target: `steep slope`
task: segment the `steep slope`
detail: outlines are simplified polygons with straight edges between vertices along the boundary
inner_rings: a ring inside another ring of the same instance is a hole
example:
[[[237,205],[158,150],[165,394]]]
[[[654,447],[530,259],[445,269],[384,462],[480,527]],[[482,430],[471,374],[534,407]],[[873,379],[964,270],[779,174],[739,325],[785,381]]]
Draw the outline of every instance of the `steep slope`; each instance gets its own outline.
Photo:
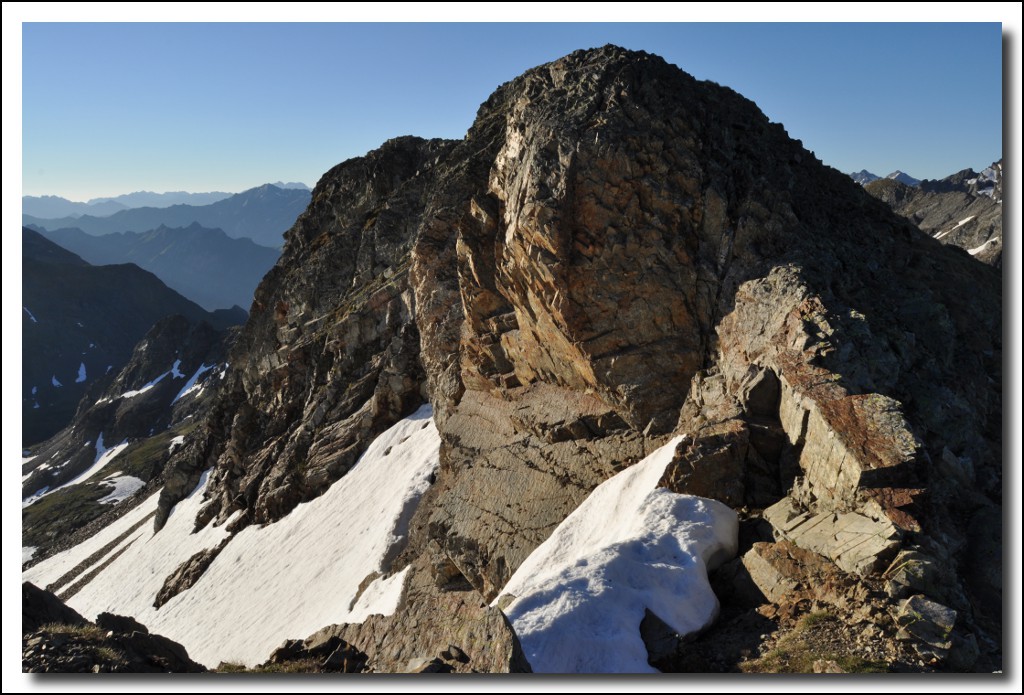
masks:
[[[288,229],[310,201],[310,191],[302,189],[281,189],[268,183],[207,205],[194,205],[178,204],[167,207],[141,207],[124,210],[105,217],[86,215],[53,219],[44,219],[24,214],[22,223],[50,230],[66,228],[78,228],[89,234],[99,235],[123,232],[142,232],[160,227],[187,227],[195,223],[207,228],[221,229],[231,238],[249,238],[261,246],[281,248],[283,232]]]
[[[482,106],[467,136],[457,143],[401,138],[328,171],[314,189],[310,206],[287,234],[282,259],[261,283],[223,388],[205,423],[172,457],[155,513],[159,535],[190,521],[204,538],[228,527],[227,550],[245,533],[289,523],[352,476],[359,456],[380,433],[429,399],[439,437],[439,465],[389,563],[364,582],[403,582],[395,612],[320,630],[360,649],[375,670],[413,670],[434,659],[456,671],[518,666],[515,642],[497,658],[480,649],[480,634],[505,634],[495,612],[517,569],[543,564],[549,537],[571,558],[575,536],[562,525],[605,481],[658,451],[668,461],[648,499],[672,500],[664,542],[686,518],[680,494],[701,495],[743,511],[738,560],[727,564],[730,574],[762,591],[760,615],[802,615],[812,606],[808,593],[887,641],[894,639],[903,599],[928,600],[953,614],[946,638],[983,645],[984,669],[1000,662],[999,561],[991,557],[1001,498],[1001,302],[999,273],[929,238],[839,172],[826,168],[746,99],[726,88],[696,80],[656,57],[611,46],[572,54],[502,85]],[[639,630],[651,662],[679,664],[679,631],[694,629],[655,602],[629,598],[644,615],[614,623],[606,637],[634,645]],[[952,648],[913,633],[905,639],[945,667]],[[841,577],[850,594],[829,593],[807,567]],[[930,585],[910,577],[905,552],[942,579]],[[609,547],[611,568],[620,564],[635,544]],[[578,603],[564,600],[555,612],[570,625]],[[704,573],[695,551],[672,560]],[[795,558],[783,566],[771,560],[788,547]],[[301,604],[302,586],[283,600]],[[560,655],[561,663],[583,663],[576,655]],[[709,520],[694,531],[714,535]]]
[[[114,517],[121,515],[120,506],[139,492],[159,486],[164,465],[171,453],[202,418],[228,367],[224,362],[228,346],[237,330],[216,330],[204,321],[196,323],[176,314],[158,321],[138,344],[123,369],[91,384],[68,425],[48,440],[33,448],[31,457],[22,465],[23,510],[22,531],[26,559],[38,559],[65,545],[70,534],[108,512]]]
[[[72,251],[93,265],[133,263],[155,275],[171,288],[209,310],[239,306],[249,309],[256,286],[280,255],[278,250],[260,246],[245,238],[232,239],[219,229],[207,229],[197,223],[184,228],[169,228],[164,226],[142,233],[125,232],[94,236],[75,228],[40,232],[47,238]]]
[[[966,169],[943,179],[921,181],[917,187],[911,187],[894,180],[880,180],[866,185],[865,190],[890,205],[894,211],[912,222],[925,232],[943,243],[961,247],[980,261],[1001,268],[1002,252],[1002,159],[978,173],[971,169]]]
[[[238,321],[238,315],[227,312],[211,314],[167,287],[153,275],[133,265],[92,266],[31,230],[23,228],[22,291],[23,295],[22,342],[23,351],[22,380],[23,445],[35,444],[53,435],[70,421],[82,396],[97,384],[106,382],[127,362],[136,344],[157,321],[169,315],[180,314],[195,322],[205,320],[221,329]]]

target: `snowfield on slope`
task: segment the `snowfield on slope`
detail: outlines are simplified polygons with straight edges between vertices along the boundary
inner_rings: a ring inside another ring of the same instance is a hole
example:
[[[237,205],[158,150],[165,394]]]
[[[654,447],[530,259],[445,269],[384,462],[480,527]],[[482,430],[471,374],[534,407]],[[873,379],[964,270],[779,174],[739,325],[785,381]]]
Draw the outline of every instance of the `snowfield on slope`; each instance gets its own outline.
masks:
[[[644,459],[601,484],[519,567],[492,605],[501,605],[510,600],[504,611],[519,638],[534,672],[563,673],[654,673],[638,629],[647,608],[683,636],[704,628],[717,617],[718,602],[708,582],[707,571],[736,554],[738,526],[735,512],[717,501],[675,493],[656,487],[681,438],[677,437]]]
[[[250,526],[234,535],[195,585],[156,610],[152,604],[166,577],[195,553],[218,546],[228,536],[224,526],[209,526],[193,534],[194,519],[202,506],[208,471],[192,494],[175,507],[163,530],[154,534],[149,521],[104,554],[114,559],[67,602],[89,619],[104,611],[132,615],[153,631],[183,643],[192,659],[211,667],[225,661],[254,665],[264,661],[287,638],[302,638],[331,623],[360,622],[373,613],[392,614],[401,596],[406,571],[373,580],[360,594],[359,585],[370,576],[388,569],[385,564],[405,538],[412,512],[431,483],[438,464],[439,437],[427,405],[377,437],[350,472],[314,501],[297,506],[285,519],[263,527]],[[96,536],[27,570],[23,579],[45,586],[117,537],[106,529]],[[140,507],[152,509],[156,494]],[[125,516],[140,519],[142,508]],[[123,531],[131,521],[115,522]]]

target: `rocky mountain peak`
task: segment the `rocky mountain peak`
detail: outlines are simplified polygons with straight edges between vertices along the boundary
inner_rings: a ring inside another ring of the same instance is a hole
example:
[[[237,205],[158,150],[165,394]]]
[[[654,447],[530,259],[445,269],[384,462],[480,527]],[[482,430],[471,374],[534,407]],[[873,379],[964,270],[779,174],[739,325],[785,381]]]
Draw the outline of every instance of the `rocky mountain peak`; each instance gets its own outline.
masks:
[[[476,653],[452,668],[511,668],[522,655],[494,601],[532,552],[603,482],[673,441],[660,486],[719,500],[774,528],[775,534],[748,532],[732,568],[771,593],[780,553],[795,547],[788,577],[815,571],[812,556],[865,591],[814,593],[814,600],[881,614],[912,588],[906,581],[885,594],[882,579],[902,550],[921,552],[932,567],[970,567],[972,520],[996,510],[1001,494],[1001,302],[999,273],[927,237],[846,176],[823,165],[749,101],[726,87],[697,80],[654,55],[608,46],[575,53],[527,72],[492,93],[463,141],[398,138],[329,170],[314,188],[309,206],[287,233],[283,256],[260,285],[215,407],[189,443],[172,456],[157,515],[158,527],[213,464],[197,528],[231,520],[228,531],[281,519],[346,476],[373,438],[429,400],[440,439],[440,465],[381,569],[389,578],[409,568],[395,614],[330,628],[330,635],[358,647],[377,670],[402,670],[412,655]],[[992,595],[994,578],[957,570],[941,600],[968,616],[971,596]],[[496,636],[493,650],[473,641],[478,628]],[[981,631],[990,613],[982,606],[969,627]]]

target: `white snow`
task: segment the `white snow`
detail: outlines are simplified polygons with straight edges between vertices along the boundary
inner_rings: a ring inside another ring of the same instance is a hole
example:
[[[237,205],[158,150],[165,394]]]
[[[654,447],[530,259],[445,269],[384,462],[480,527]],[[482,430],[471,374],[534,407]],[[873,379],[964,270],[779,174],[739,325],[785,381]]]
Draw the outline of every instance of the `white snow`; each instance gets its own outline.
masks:
[[[86,367],[82,361],[79,368],[78,373],[74,383],[81,383],[85,381],[87,377],[86,372]]]
[[[179,378],[185,378],[185,374],[181,373],[179,369],[181,363],[181,359],[176,359],[170,370],[171,372],[172,378],[178,379]]]
[[[201,385],[197,386],[196,383],[200,376],[207,371],[212,369],[217,365],[210,365],[208,366],[203,363],[186,383],[172,401],[172,404],[176,402],[184,396],[196,390],[201,391],[202,387]]]
[[[968,253],[972,255],[977,255],[986,249],[988,246],[997,242],[997,238],[993,237],[977,247],[968,250]]]
[[[99,485],[110,485],[112,489],[108,494],[97,501],[101,504],[115,504],[131,496],[144,486],[145,482],[139,478],[127,475],[109,476],[102,481]]]
[[[138,389],[134,390],[130,390],[121,394],[118,398],[132,398],[150,390],[166,377],[172,373],[168,371],[163,373]]]
[[[54,387],[59,388],[63,386],[54,374],[51,378],[51,385]]]
[[[38,390],[36,386],[33,386],[31,390],[31,395],[36,395]]]
[[[38,323],[37,319],[36,318],[28,308],[23,306],[23,308],[24,312],[28,315],[29,319],[34,323]]]
[[[503,610],[511,622],[534,672],[573,673],[614,672],[657,672],[647,663],[647,651],[638,629],[647,608],[683,636],[704,628],[716,618],[719,604],[708,582],[707,571],[736,553],[738,523],[734,512],[719,502],[672,492],[656,487],[681,437],[676,438],[641,461],[600,485],[521,565],[492,605],[498,605],[505,596],[514,598]]]
[[[98,473],[128,446],[127,440],[109,449],[105,448],[103,441],[103,434],[100,433],[95,444],[96,457],[92,466],[67,482],[51,490],[44,489],[23,500],[22,507],[27,507],[43,497],[70,486],[80,484],[90,479]]]
[[[31,560],[37,550],[37,547],[31,546],[22,546],[22,563],[23,565]]]
[[[26,456],[23,455],[21,462],[22,466],[26,465],[37,457],[36,455],[32,455]]]
[[[171,438],[168,448],[168,453],[173,452],[176,447],[183,445],[185,439],[184,435],[179,435]]]
[[[66,551],[54,555],[24,573],[23,580],[32,582],[41,587],[49,585],[80,564],[111,542],[156,509],[159,496],[158,491],[138,505],[88,539]],[[114,551],[142,535],[150,535],[152,531],[145,524],[115,547]],[[87,572],[89,567],[82,571]]]
[[[393,613],[402,592],[406,570],[375,580],[358,596],[358,586],[369,576],[383,572],[408,533],[408,523],[422,494],[428,489],[438,462],[439,437],[427,405],[381,434],[348,473],[319,498],[299,506],[282,520],[263,527],[249,526],[232,537],[196,584],[157,610],[152,607],[153,598],[169,574],[196,552],[217,546],[227,535],[224,526],[209,526],[192,534],[209,471],[191,496],[177,504],[163,530],[156,534],[145,524],[136,540],[67,602],[90,619],[105,610],[134,616],[153,631],[183,643],[192,658],[211,667],[223,660],[259,664],[289,635],[306,636],[330,623],[359,622],[372,613]],[[25,579],[44,586],[77,564],[118,535],[109,528],[80,545],[45,560],[25,573]],[[114,523],[124,531],[128,526],[123,518]],[[155,504],[155,494],[144,505]]]
[[[953,227],[945,231],[938,234],[933,238],[940,239],[944,237],[972,220],[975,219],[975,216],[970,216],[961,220]]]
[[[49,492],[49,486],[44,486],[33,493],[28,497],[23,499],[21,505],[23,509],[39,500]],[[23,476],[21,481],[24,481],[29,476]]]

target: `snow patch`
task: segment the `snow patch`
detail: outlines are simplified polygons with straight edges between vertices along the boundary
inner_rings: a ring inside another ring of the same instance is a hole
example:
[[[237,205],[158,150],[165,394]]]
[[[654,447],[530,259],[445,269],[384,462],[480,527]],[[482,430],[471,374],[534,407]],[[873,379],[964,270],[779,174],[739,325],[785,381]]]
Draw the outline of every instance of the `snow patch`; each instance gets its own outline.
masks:
[[[179,435],[174,437],[170,441],[168,449],[168,453],[172,453],[176,447],[183,445],[185,439],[184,435]]]
[[[21,505],[23,509],[31,505],[48,494],[49,490],[49,486],[44,486],[36,491],[28,497],[23,499]],[[28,476],[23,476],[22,480],[24,481]]]
[[[320,497],[295,508],[287,517],[264,527],[249,526],[233,536],[195,585],[156,610],[151,603],[167,576],[195,553],[216,546],[228,535],[224,527],[209,525],[193,534],[195,518],[201,507],[209,470],[191,495],[175,507],[165,527],[157,534],[146,524],[116,548],[124,550],[67,602],[90,619],[103,611],[132,615],[156,633],[184,644],[192,658],[211,667],[223,660],[252,665],[264,661],[287,635],[307,635],[328,624],[363,621],[370,613],[392,614],[401,596],[407,570],[373,580],[356,600],[360,585],[367,577],[391,571],[387,564],[408,535],[408,523],[423,493],[429,488],[438,464],[439,436],[432,422],[430,406],[426,405],[376,438],[353,468]],[[43,587],[118,536],[113,527],[128,530],[127,517],[142,519],[134,509],[94,537],[29,569],[24,578]],[[157,493],[140,507],[155,508]]]
[[[38,548],[33,546],[27,546],[29,547],[22,546],[22,563],[23,565],[31,560]]]
[[[127,440],[109,449],[104,446],[102,433],[100,433],[95,444],[96,457],[93,464],[86,470],[65,483],[51,490],[45,488],[35,493],[30,497],[23,500],[22,508],[29,506],[43,497],[70,486],[80,484],[85,482],[100,472],[104,467],[129,446]],[[38,469],[44,469],[45,464]]]
[[[677,494],[656,486],[682,437],[676,438],[638,463],[604,482],[524,561],[492,605],[512,599],[504,611],[511,622],[534,672],[568,673],[617,672],[656,672],[647,662],[647,651],[638,629],[647,608],[681,635],[691,634],[710,624],[718,614],[718,602],[708,582],[707,571],[736,553],[738,525],[735,512],[717,501]]]
[[[54,388],[59,388],[63,386],[54,374],[51,378],[51,384]]]
[[[31,395],[35,396],[37,394],[38,390],[36,386],[33,386],[31,390]]]
[[[132,398],[148,391],[155,387],[155,386],[172,372],[168,371],[163,373],[137,390],[130,390],[121,394],[119,397],[125,399]]]
[[[174,363],[171,368],[171,376],[176,379],[181,378],[185,378],[185,374],[181,373],[179,369],[181,363],[181,359],[176,359]]]
[[[101,504],[116,504],[133,495],[145,485],[145,481],[133,476],[124,475],[116,477],[109,476],[99,483],[102,486],[110,485],[112,489],[108,494],[97,501]]]
[[[968,250],[968,253],[973,256],[978,254],[987,249],[990,245],[995,244],[998,240],[997,238],[993,237],[977,247]]]
[[[37,319],[36,318],[28,308],[23,306],[23,310],[27,315],[30,320],[34,323],[38,323]]]
[[[85,382],[87,378],[86,367],[84,363],[85,362],[81,362],[76,379],[75,378],[75,383],[81,383]]]
[[[208,366],[203,363],[186,383],[172,401],[172,404],[176,402],[183,397],[194,391],[202,392],[202,385],[197,385],[197,381],[202,374],[214,368],[217,365],[210,365]]]
[[[23,581],[30,581],[41,587],[49,585],[102,549],[156,509],[160,492],[155,492],[142,503],[135,507],[91,537],[65,551],[54,555],[25,572],[23,576]],[[152,529],[144,525],[113,548],[113,553],[142,534],[151,535]],[[91,568],[86,568],[83,573],[87,572]]]
[[[975,216],[970,216],[961,220],[953,227],[934,236],[935,239],[941,239],[962,226],[974,219],[975,219]]]

